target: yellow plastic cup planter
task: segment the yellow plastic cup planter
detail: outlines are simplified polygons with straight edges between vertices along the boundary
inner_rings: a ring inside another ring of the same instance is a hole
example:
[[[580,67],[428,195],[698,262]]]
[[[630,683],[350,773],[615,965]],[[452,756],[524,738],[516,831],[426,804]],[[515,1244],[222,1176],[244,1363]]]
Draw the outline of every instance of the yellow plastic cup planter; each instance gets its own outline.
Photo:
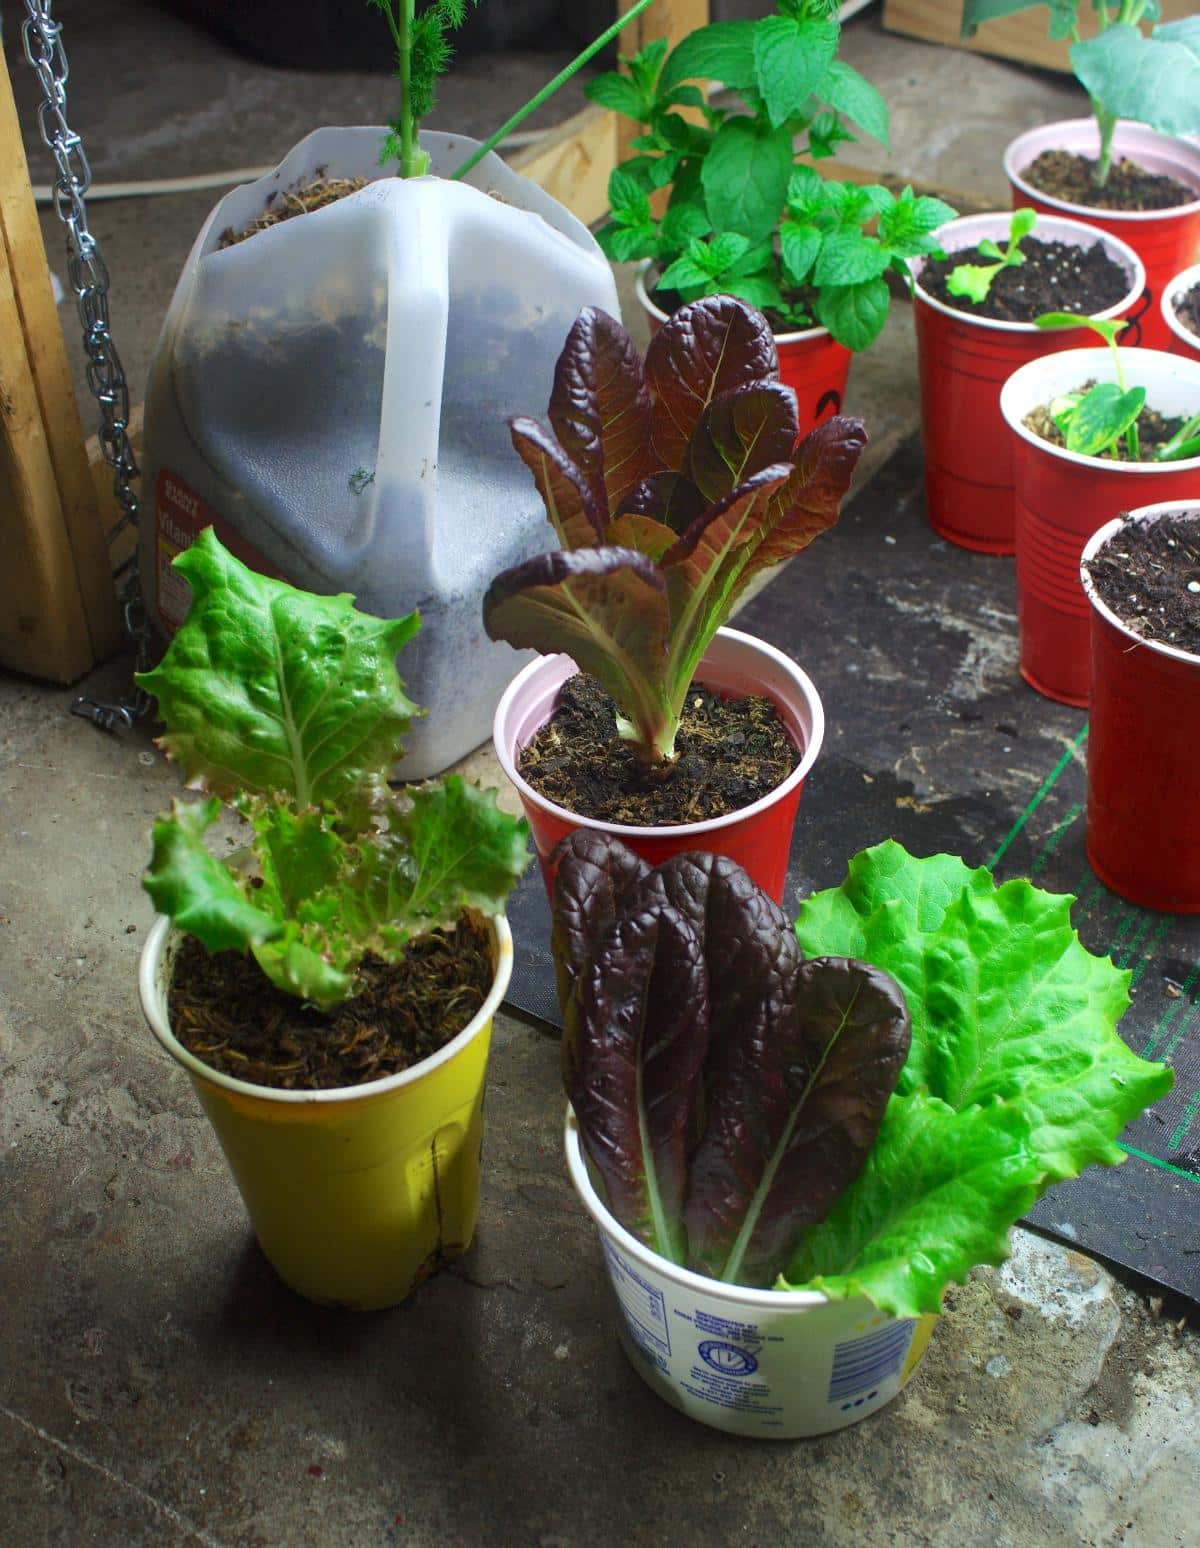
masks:
[[[730,1285],[681,1268],[647,1248],[613,1218],[593,1186],[573,1112],[568,1107],[565,1132],[566,1159],[571,1180],[599,1232],[609,1278],[619,1308],[618,1332],[623,1349],[637,1373],[661,1398],[691,1418],[717,1430],[744,1436],[785,1439],[813,1436],[841,1429],[879,1410],[902,1390],[922,1360],[938,1318],[931,1314],[901,1320],[885,1314],[864,1296],[834,1301],[815,1291],[780,1291]]]
[[[489,918],[494,977],[491,992],[471,1022],[444,1048],[407,1071],[362,1085],[319,1091],[284,1091],[257,1086],[209,1069],[175,1038],[168,1023],[167,996],[181,935],[164,916],[156,919],[142,952],[139,977],[140,1000],[151,1030],[170,1055],[186,1069],[222,1147],[265,1255],[288,1286],[313,1301],[369,1311],[398,1303],[443,1263],[460,1255],[469,1246],[478,1216],[484,1087],[493,1017],[508,986],[513,962],[512,936],[504,915]]]

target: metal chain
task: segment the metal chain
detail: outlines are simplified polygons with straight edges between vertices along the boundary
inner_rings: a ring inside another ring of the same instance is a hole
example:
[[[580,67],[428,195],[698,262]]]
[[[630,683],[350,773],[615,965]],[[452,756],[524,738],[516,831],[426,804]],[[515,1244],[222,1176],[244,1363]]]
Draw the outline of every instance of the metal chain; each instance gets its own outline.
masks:
[[[41,135],[58,168],[54,188],[54,208],[67,233],[68,281],[76,299],[87,363],[87,383],[100,409],[99,444],[105,460],[114,470],[113,489],[122,514],[106,536],[110,547],[125,528],[138,526],[139,502],[132,483],[140,473],[128,434],[130,408],[128,386],[109,328],[109,275],[97,239],[89,229],[85,199],[93,179],[80,136],[70,128],[66,115],[69,68],[61,38],[61,25],[52,19],[52,0],[25,0],[26,17],[22,27],[25,56],[38,78],[44,96],[37,113]],[[151,636],[141,589],[136,556],[115,573],[127,633],[136,645],[138,671],[150,665]],[[130,727],[135,717],[145,714],[152,700],[142,689],[136,689],[118,705],[107,705],[79,696],[70,709],[106,730]]]

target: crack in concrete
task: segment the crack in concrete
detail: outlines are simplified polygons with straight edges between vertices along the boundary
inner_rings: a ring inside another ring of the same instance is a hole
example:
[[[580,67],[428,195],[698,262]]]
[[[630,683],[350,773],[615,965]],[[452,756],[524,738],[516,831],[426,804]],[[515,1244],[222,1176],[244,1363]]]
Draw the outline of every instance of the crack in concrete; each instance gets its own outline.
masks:
[[[166,1519],[205,1548],[225,1548],[224,1544],[169,1505],[116,1473],[99,1461],[69,1443],[64,1441],[0,1403],[0,1413],[21,1428],[53,1447],[59,1452],[100,1475],[116,1487],[132,1494],[146,1505],[157,1515]]]

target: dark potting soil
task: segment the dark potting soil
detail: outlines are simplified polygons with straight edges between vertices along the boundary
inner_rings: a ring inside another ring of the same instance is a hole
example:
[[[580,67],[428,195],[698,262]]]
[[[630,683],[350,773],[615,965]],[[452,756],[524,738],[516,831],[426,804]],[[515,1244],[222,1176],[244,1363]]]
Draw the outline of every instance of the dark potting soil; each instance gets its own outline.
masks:
[[[324,1090],[358,1085],[401,1072],[438,1051],[466,1026],[488,995],[493,979],[488,930],[483,922],[464,915],[456,930],[431,932],[410,944],[401,963],[391,966],[374,957],[365,958],[359,971],[366,984],[358,996],[325,1013],[278,989],[266,980],[252,957],[228,950],[210,955],[194,937],[185,937],[178,952],[168,1004],[171,1028],[184,1047],[215,1070],[258,1085],[284,1090]]]
[[[1185,422],[1183,417],[1167,418],[1147,406],[1142,409],[1137,422],[1139,453],[1137,462],[1153,462],[1155,450],[1170,440]],[[1039,405],[1025,417],[1024,424],[1043,440],[1060,447],[1065,446],[1065,439],[1051,416],[1050,405]],[[1113,449],[1097,454],[1102,460],[1131,461],[1123,435]],[[1073,388],[1073,393],[1083,393],[1096,385],[1094,379]]]
[[[799,322],[786,319],[776,310],[770,307],[760,308],[775,336],[787,334],[818,326],[815,315],[816,290],[811,288],[789,290],[785,288],[783,292],[786,302],[805,311],[810,320],[806,322]],[[647,288],[647,293],[655,305],[670,317],[685,304],[682,297],[677,291],[659,286],[652,289]]]
[[[1196,283],[1181,296],[1175,298],[1172,303],[1177,317],[1182,324],[1186,328],[1200,340],[1200,283]]]
[[[297,216],[324,207],[366,187],[366,178],[333,179],[326,177],[320,169],[316,178],[305,184],[284,190],[278,190],[268,195],[263,212],[242,231],[236,233],[231,226],[220,233],[218,247],[222,249],[235,245],[270,227]]]
[[[676,743],[678,758],[665,779],[647,774],[617,733],[614,703],[595,680],[581,673],[566,680],[553,715],[520,754],[519,771],[540,794],[577,814],[599,820],[637,826],[671,825],[705,820],[737,811],[772,792],[802,759],[769,699],[757,696],[726,700],[695,683],[689,693]]]
[[[1097,591],[1109,608],[1138,635],[1200,655],[1200,509],[1190,512],[1165,515],[1151,522],[1129,521],[1104,546],[1087,567]]]
[[[1027,256],[1024,264],[1002,269],[994,276],[987,297],[980,303],[952,294],[947,287],[949,275],[959,264],[987,264],[994,262],[976,247],[959,251],[944,259],[927,259],[919,280],[920,288],[943,304],[967,314],[1005,321],[1030,323],[1044,312],[1060,309],[1092,316],[1117,304],[1128,293],[1129,281],[1124,269],[1109,256],[1099,242],[1088,248],[1057,241],[1042,241],[1033,236],[1023,239],[1020,250]]]
[[[1098,187],[1092,179],[1097,160],[1063,150],[1047,150],[1021,172],[1025,180],[1043,193],[1070,203],[1091,208],[1130,211],[1166,210],[1190,203],[1198,197],[1197,190],[1167,175],[1150,172],[1128,159],[1113,161],[1104,187]]]

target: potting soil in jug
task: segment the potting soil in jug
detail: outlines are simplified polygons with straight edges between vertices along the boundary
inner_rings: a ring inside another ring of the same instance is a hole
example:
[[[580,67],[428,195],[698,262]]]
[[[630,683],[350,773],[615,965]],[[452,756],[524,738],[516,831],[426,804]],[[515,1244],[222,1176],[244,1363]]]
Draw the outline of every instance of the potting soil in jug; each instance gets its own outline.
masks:
[[[352,593],[363,610],[391,618],[419,607],[423,625],[400,665],[409,695],[429,713],[414,723],[399,775],[419,779],[439,771],[487,738],[499,693],[527,657],[487,638],[481,625],[481,596],[495,573],[546,548],[546,517],[531,478],[509,442],[508,417],[543,412],[562,340],[585,304],[620,315],[611,270],[586,228],[549,196],[489,154],[461,183],[448,177],[475,145],[459,136],[427,132],[420,137],[438,175],[402,180],[378,166],[384,128],[322,129],[304,139],[269,176],[231,192],[215,207],[193,246],[171,304],[152,366],[146,403],[141,564],[148,611],[155,629],[170,635],[186,613],[189,592],[170,562],[208,524],[250,566],[318,593]],[[368,181],[346,197],[222,247],[223,234],[247,230],[277,196],[320,176]]]

